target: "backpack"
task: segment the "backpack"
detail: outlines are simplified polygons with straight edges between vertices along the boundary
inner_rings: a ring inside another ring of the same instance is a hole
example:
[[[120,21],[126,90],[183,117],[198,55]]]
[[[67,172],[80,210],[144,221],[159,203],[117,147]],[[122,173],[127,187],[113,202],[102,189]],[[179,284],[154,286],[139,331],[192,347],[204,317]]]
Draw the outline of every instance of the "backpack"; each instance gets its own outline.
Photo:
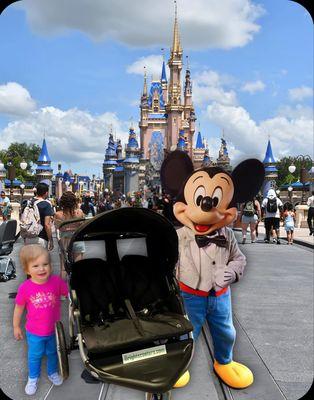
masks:
[[[277,211],[277,199],[275,198],[271,198],[273,199],[268,199],[267,203],[267,207],[266,208],[269,213],[276,213]]]
[[[243,210],[243,214],[248,217],[250,217],[254,216],[255,212],[254,204],[253,201],[248,201],[250,202],[246,202]]]
[[[22,238],[33,238],[38,236],[41,231],[42,231],[43,227],[40,222],[40,215],[39,210],[36,204],[42,200],[36,200],[32,199],[34,200],[29,201],[25,207],[22,213],[20,221],[20,234]]]

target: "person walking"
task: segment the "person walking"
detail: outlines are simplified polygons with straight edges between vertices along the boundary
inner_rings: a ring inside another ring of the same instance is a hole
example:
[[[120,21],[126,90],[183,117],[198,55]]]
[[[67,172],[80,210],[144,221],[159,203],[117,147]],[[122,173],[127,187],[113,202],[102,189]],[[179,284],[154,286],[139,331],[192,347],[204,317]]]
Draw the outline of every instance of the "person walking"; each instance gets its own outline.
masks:
[[[279,246],[280,242],[279,236],[280,222],[280,215],[283,208],[283,204],[281,200],[277,197],[274,189],[269,189],[266,198],[263,199],[262,206],[262,211],[265,218],[264,222],[266,234],[264,239],[265,243],[270,243],[270,235],[273,228],[276,234],[276,241]]]
[[[25,309],[27,310],[26,321],[26,336],[28,347],[28,380],[25,389],[26,395],[34,395],[37,389],[41,371],[41,364],[43,356],[47,356],[47,367],[48,379],[55,385],[60,386],[63,381],[58,372],[58,365],[57,350],[55,332],[55,323],[60,320],[61,312],[60,296],[68,296],[68,290],[66,282],[55,275],[51,275],[52,269],[49,252],[40,245],[35,244],[22,247],[20,254],[20,259],[23,270],[30,278],[24,281],[19,287],[15,301],[15,305],[13,317],[13,324],[14,336],[16,340],[22,340],[24,337],[24,333],[20,327],[23,313]]]
[[[40,223],[43,228],[40,232],[37,237],[25,238],[24,244],[39,244],[51,251],[54,247],[52,233],[52,224],[54,212],[51,204],[49,200],[47,200],[49,190],[49,186],[45,183],[41,182],[36,185],[36,195],[32,201],[37,207],[39,212],[40,218]]]
[[[0,198],[0,210],[2,217],[3,221],[5,221],[9,220],[11,216],[11,212],[12,208],[11,205],[10,200],[6,195],[4,191],[1,191]]]
[[[307,221],[309,229],[309,235],[314,235],[314,197],[314,191],[312,191],[312,196],[309,197],[307,201],[307,204],[309,208],[308,211],[308,216]]]
[[[87,218],[89,218],[94,217],[96,213],[95,214],[95,209],[93,204],[91,201],[90,197],[86,196],[83,198],[83,202],[81,205],[81,209]]]
[[[293,206],[290,202],[287,206],[287,208],[284,212],[283,214],[284,220],[284,227],[286,231],[288,244],[292,245],[293,243],[293,238],[295,222],[295,214],[293,208]]]
[[[74,222],[64,227],[59,228],[62,223],[68,220],[75,219],[84,218],[84,214],[82,210],[78,206],[78,201],[74,193],[70,191],[66,191],[68,192],[63,193],[61,197],[59,202],[60,210],[56,212],[54,220],[55,225],[57,232],[58,239],[60,251],[59,253],[60,259],[60,277],[65,280],[66,274],[64,266],[64,261],[62,253],[62,249],[66,250],[73,234],[75,229],[76,229],[80,226],[81,222]],[[75,261],[82,259],[85,252],[85,246],[84,242],[78,241],[73,244],[73,252]]]
[[[251,243],[255,243],[256,239],[256,227],[258,223],[261,218],[261,208],[259,203],[256,198],[254,198],[247,202],[242,205],[240,213],[240,217],[242,225],[242,244],[245,244],[247,231],[248,226],[250,226]]]

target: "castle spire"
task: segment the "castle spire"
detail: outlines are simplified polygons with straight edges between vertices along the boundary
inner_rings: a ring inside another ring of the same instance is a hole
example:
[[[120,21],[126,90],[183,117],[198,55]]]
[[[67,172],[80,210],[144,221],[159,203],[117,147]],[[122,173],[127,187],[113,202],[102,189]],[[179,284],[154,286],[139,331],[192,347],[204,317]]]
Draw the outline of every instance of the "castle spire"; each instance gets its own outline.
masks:
[[[144,66],[144,79],[143,92],[143,96],[146,96],[147,98],[147,77],[146,70],[146,66]]]
[[[181,44],[180,43],[179,30],[178,26],[177,9],[177,3],[178,2],[174,1],[175,7],[175,19],[174,23],[173,40],[172,53],[178,53],[182,52]]]

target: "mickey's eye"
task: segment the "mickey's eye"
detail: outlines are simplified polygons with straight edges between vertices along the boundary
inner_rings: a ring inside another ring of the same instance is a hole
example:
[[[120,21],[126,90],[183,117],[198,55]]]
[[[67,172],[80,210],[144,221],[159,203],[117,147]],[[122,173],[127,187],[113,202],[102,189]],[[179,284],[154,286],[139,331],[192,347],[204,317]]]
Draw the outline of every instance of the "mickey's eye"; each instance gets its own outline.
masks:
[[[200,204],[202,200],[206,193],[205,194],[205,190],[204,186],[198,186],[194,194],[194,201],[197,206],[200,206]]]
[[[212,197],[212,203],[213,207],[217,207],[221,200],[223,196],[222,188],[218,187],[214,190]]]

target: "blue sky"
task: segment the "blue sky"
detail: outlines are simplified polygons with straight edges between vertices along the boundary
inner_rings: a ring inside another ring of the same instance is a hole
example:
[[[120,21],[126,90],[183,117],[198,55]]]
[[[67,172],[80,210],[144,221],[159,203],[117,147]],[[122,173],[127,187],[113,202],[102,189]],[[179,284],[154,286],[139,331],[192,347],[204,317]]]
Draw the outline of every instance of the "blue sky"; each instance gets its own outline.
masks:
[[[0,17],[0,41],[0,148],[5,148],[13,141],[26,141],[41,144],[45,132],[51,158],[57,162],[61,161],[64,168],[71,168],[81,173],[100,173],[111,123],[116,135],[126,141],[131,117],[138,133],[137,123],[139,116],[138,104],[143,84],[143,65],[147,66],[148,76],[161,72],[161,47],[165,48],[166,61],[171,47],[174,10],[173,2],[169,0],[152,1],[94,0],[89,8],[83,0],[24,0],[5,10]],[[193,97],[200,129],[209,146],[211,155],[217,158],[220,138],[223,129],[229,148],[229,152],[234,164],[241,158],[254,156],[263,157],[270,134],[275,158],[287,155],[313,154],[313,28],[311,17],[303,7],[289,0],[194,0],[193,5],[187,0],[178,0],[179,27],[184,54],[189,56],[193,86]]]

